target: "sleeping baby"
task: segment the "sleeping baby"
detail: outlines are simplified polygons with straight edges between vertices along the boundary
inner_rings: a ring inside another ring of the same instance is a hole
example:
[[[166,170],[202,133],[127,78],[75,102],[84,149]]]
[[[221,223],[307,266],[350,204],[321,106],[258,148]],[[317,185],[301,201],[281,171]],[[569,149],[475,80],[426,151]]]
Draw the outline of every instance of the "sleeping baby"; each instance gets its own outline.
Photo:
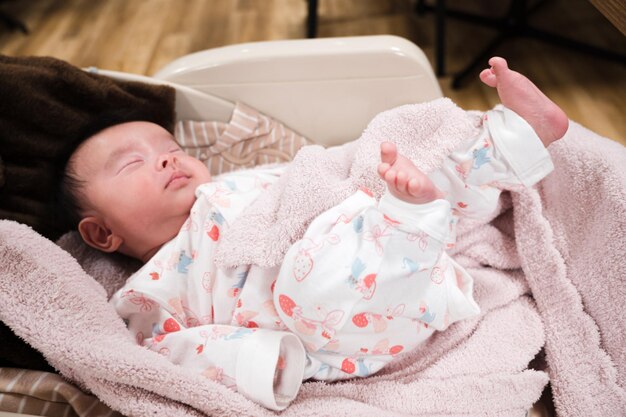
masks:
[[[204,163],[184,153],[167,131],[155,124],[139,121],[113,125],[91,136],[78,147],[67,163],[62,189],[75,211],[77,229],[86,243],[104,252],[121,252],[145,263],[109,300],[140,345],[166,356],[169,360],[234,389],[270,409],[282,410],[294,399],[304,379],[331,381],[374,374],[401,353],[415,349],[435,332],[444,330],[454,322],[479,315],[479,308],[472,296],[473,279],[445,250],[454,243],[456,222],[463,216],[482,218],[494,212],[500,192],[496,184],[534,185],[553,169],[546,146],[563,136],[569,123],[565,114],[524,76],[508,68],[504,58],[491,58],[490,67],[481,73],[482,82],[496,89],[505,108],[485,113],[481,134],[468,139],[445,159],[442,167],[426,176],[389,141],[381,144],[378,172],[388,189],[379,201],[365,188],[313,219],[302,239],[290,248],[279,267],[263,268],[255,264],[223,269],[215,264],[216,249],[225,230],[236,221],[239,214],[279,178],[284,168],[272,167],[229,173],[212,180]]]

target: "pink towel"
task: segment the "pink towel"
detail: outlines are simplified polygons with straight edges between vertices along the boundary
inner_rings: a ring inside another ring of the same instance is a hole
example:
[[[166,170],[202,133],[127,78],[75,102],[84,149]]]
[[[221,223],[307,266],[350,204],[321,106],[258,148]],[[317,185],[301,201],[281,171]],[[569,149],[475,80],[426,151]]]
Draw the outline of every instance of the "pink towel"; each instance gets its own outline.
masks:
[[[536,188],[504,195],[498,216],[487,223],[465,222],[460,231],[455,256],[475,278],[475,296],[483,311],[479,318],[459,322],[428,340],[423,346],[402,356],[376,376],[331,384],[307,381],[296,400],[282,416],[374,416],[389,415],[440,416],[521,416],[539,397],[549,375],[527,367],[543,345],[559,416],[619,416],[626,410],[624,345],[625,325],[623,304],[625,297],[626,156],[623,147],[572,123],[566,138],[550,148],[557,169]],[[133,266],[115,264],[77,244],[74,236],[68,235],[59,243],[76,254],[91,275],[83,271],[71,255],[25,226],[0,220],[0,319],[43,354],[64,376],[126,415],[140,416],[159,415],[172,416],[270,416],[275,415],[223,386],[171,364],[163,357],[138,347],[105,299]],[[427,171],[435,167],[447,152],[476,127],[477,115],[464,113],[445,99],[425,105],[405,106],[378,116],[356,144],[349,144],[333,155],[316,147],[306,148],[276,187],[284,187],[283,193],[267,193],[280,200],[260,199],[243,214],[243,224],[253,218],[270,224],[259,235],[259,250],[237,252],[223,261],[242,262],[241,256],[271,255],[270,262],[277,260],[287,244],[271,240],[277,236],[290,240],[297,238],[312,212],[333,204],[322,198],[339,199],[364,182],[379,193],[381,189],[367,160],[381,139],[397,139],[401,150],[420,161],[420,167]],[[313,206],[286,201],[289,195],[306,198],[290,188],[300,181],[297,166],[313,171],[307,164],[333,167],[331,178],[308,178],[315,187],[306,202],[320,201]],[[293,224],[276,214],[292,216]],[[243,239],[235,231],[229,239]],[[411,138],[411,131],[426,135]]]

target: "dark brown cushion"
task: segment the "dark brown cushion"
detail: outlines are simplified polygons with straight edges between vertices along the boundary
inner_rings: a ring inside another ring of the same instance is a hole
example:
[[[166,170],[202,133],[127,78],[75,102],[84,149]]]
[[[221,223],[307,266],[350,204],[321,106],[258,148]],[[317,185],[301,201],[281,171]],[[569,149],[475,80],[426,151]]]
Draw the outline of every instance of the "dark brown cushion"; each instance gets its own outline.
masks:
[[[173,88],[134,82],[124,82],[86,72],[65,62],[50,57],[12,57],[0,55],[0,218],[14,220],[28,225],[53,241],[67,230],[55,222],[53,204],[60,172],[70,154],[85,137],[105,114],[128,114],[128,121],[115,118],[116,122],[143,120],[159,124],[172,132],[175,120],[175,92]]]

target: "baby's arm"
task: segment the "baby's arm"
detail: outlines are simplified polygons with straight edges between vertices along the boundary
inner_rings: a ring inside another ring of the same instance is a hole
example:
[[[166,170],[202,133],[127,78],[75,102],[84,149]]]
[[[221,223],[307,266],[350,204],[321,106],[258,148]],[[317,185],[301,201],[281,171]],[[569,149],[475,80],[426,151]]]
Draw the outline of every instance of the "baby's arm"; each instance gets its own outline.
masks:
[[[274,410],[282,410],[295,398],[301,385],[305,359],[305,354],[301,342],[291,333],[262,329],[253,329],[226,325],[210,324],[188,327],[176,317],[170,306],[160,303],[157,298],[135,290],[118,293],[110,300],[123,319],[127,322],[128,328],[142,346],[166,356],[171,362],[192,370],[206,377],[236,390],[257,403]]]

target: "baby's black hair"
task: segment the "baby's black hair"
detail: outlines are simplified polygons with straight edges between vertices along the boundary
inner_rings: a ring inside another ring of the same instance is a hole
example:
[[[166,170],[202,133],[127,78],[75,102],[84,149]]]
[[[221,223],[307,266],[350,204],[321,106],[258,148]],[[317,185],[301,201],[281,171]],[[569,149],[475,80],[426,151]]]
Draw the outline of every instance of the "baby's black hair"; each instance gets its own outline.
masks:
[[[77,230],[78,225],[82,218],[82,214],[86,208],[86,197],[84,191],[85,182],[77,176],[74,163],[72,157],[85,141],[107,128],[120,124],[135,121],[151,121],[142,116],[142,112],[134,109],[117,109],[100,115],[82,129],[72,150],[63,158],[64,162],[59,168],[57,176],[58,180],[55,205],[55,222],[65,230]]]
[[[77,230],[79,222],[82,218],[82,213],[85,208],[84,202],[86,197],[83,190],[85,183],[76,174],[73,162],[69,160],[60,172],[60,178],[56,197],[55,212],[57,224],[65,230]]]

